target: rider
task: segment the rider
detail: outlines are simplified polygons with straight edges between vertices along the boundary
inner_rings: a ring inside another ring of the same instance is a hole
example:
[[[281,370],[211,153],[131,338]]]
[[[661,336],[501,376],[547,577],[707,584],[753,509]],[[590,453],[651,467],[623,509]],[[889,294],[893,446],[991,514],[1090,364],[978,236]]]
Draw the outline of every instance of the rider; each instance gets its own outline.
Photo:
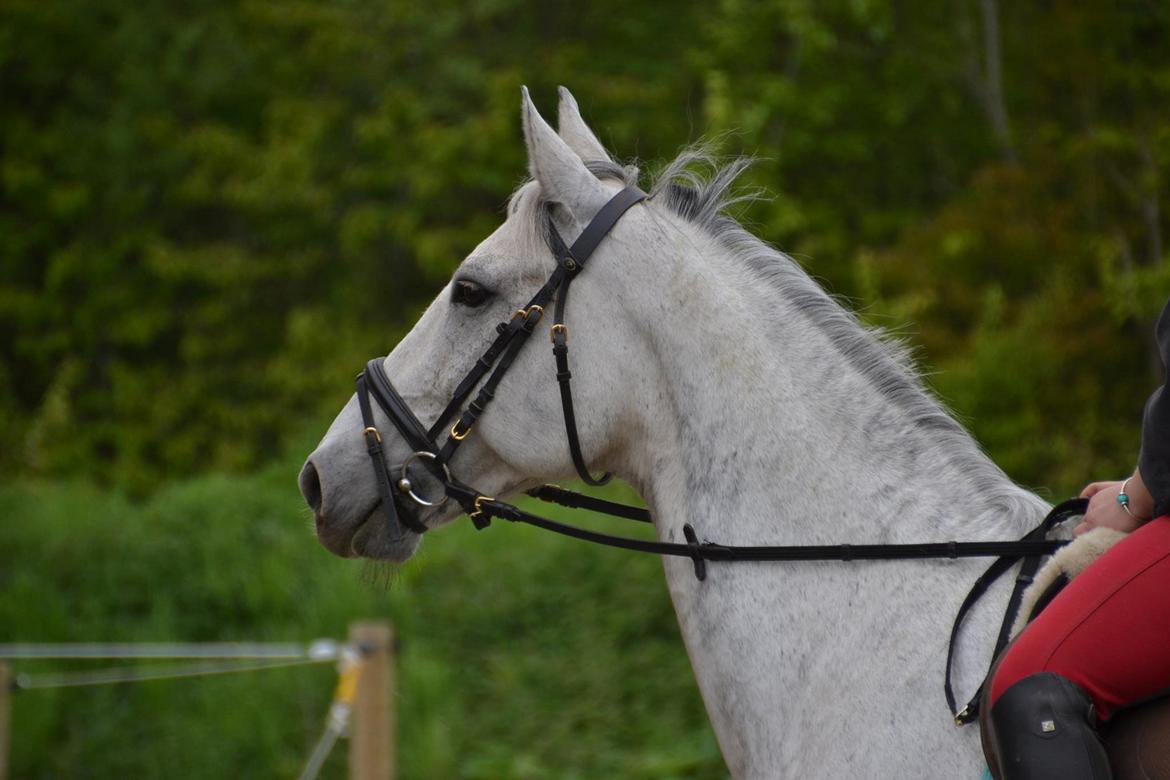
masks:
[[[1097,526],[1132,532],[1077,577],[1053,600],[1009,649],[992,680],[990,691],[990,722],[998,743],[1001,780],[1069,779],[1101,780],[1112,776],[1108,759],[1096,729],[1123,707],[1170,691],[1170,389],[1170,301],[1166,302],[1155,331],[1167,379],[1146,403],[1141,450],[1134,473],[1123,481],[1091,483],[1080,494],[1091,500],[1083,521],[1074,531],[1077,535]]]

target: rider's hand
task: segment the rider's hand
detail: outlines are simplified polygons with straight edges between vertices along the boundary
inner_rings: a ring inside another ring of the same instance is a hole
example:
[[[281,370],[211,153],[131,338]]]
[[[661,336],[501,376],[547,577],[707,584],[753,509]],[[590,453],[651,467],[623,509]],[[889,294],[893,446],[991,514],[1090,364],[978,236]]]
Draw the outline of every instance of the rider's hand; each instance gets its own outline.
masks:
[[[1126,491],[1129,498],[1129,513],[1116,500],[1121,491],[1122,481],[1093,482],[1080,493],[1082,498],[1089,498],[1089,506],[1081,522],[1073,531],[1074,536],[1078,536],[1094,528],[1106,527],[1128,533],[1141,526],[1153,513],[1153,500],[1146,489],[1139,473],[1135,472],[1134,476],[1130,478]]]

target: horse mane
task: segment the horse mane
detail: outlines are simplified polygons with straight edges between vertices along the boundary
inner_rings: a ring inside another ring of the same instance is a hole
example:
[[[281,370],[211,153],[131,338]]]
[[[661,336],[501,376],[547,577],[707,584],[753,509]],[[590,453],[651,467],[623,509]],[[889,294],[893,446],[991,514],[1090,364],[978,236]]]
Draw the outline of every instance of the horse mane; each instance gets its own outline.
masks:
[[[846,360],[895,406],[905,412],[915,427],[931,432],[949,459],[987,501],[981,522],[994,524],[1007,517],[1045,513],[1044,503],[1032,494],[1016,486],[983,451],[971,435],[925,387],[908,343],[885,330],[865,325],[848,307],[826,292],[792,258],[749,232],[728,211],[734,207],[760,198],[760,192],[738,190],[733,186],[753,161],[742,156],[722,165],[703,147],[691,147],[682,152],[653,178],[649,199],[707,233],[728,250],[732,259],[745,267],[811,325],[821,331]],[[638,184],[639,168],[607,161],[586,161],[586,165],[599,179],[611,179],[630,187]]]
[[[910,415],[915,426],[970,438],[966,431],[923,386],[910,346],[903,340],[882,329],[864,325],[846,305],[829,294],[789,256],[747,231],[728,211],[731,207],[760,198],[757,192],[737,192],[732,189],[739,176],[751,166],[751,158],[738,158],[725,165],[718,165],[710,154],[701,149],[688,149],[668,165],[655,179],[652,196],[680,217],[701,228],[729,250],[733,258],[748,268],[809,322],[825,334],[846,359],[882,393]]]

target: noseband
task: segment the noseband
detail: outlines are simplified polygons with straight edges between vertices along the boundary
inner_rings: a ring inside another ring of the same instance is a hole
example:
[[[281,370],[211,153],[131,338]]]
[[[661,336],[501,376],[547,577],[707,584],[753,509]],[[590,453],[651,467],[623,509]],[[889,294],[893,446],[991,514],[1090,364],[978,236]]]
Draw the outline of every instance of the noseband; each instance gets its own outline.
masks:
[[[453,495],[475,521],[483,517],[480,511],[483,496],[457,482],[451,474],[449,461],[495,396],[496,389],[544,315],[545,309],[555,296],[554,321],[550,331],[571,459],[578,474],[589,485],[604,485],[612,476],[607,473],[595,478],[589,473],[580,445],[572,399],[568,358],[568,329],[565,323],[565,308],[571,283],[583,269],[593,252],[629,208],[645,199],[647,195],[636,187],[626,187],[609,200],[569,247],[549,219],[549,245],[557,264],[549,278],[524,307],[515,311],[509,320],[496,325],[497,337],[459,384],[451,400],[428,431],[385,375],[382,358],[371,359],[355,383],[364,426],[363,435],[371,458],[390,534],[398,535],[399,522],[418,534],[429,529],[408,512],[398,513],[395,507],[395,490],[422,506],[438,505]],[[384,457],[381,432],[376,427],[370,402],[371,395],[413,451],[401,466],[399,480],[394,485]],[[416,493],[407,469],[416,460],[445,485],[443,497],[430,502]],[[489,375],[475,397],[460,414],[460,409],[485,375]],[[437,440],[457,413],[459,417],[447,432],[447,439],[440,447]]]

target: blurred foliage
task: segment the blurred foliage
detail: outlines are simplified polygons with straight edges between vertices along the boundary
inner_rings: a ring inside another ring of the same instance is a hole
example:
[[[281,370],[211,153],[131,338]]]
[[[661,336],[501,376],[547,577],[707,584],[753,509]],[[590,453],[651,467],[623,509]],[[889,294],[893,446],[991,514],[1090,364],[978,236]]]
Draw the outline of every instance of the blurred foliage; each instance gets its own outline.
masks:
[[[551,116],[557,83],[572,88],[600,137],[619,156],[660,162],[701,137],[725,154],[758,157],[743,183],[770,193],[739,215],[754,232],[788,252],[871,322],[913,342],[931,383],[1013,478],[1059,495],[1133,467],[1141,403],[1159,376],[1150,328],[1170,285],[1164,235],[1170,134],[1170,6],[1160,0],[1004,1],[750,0],[559,3],[510,0],[410,3],[398,0],[6,1],[0,5],[0,468],[11,483],[0,487],[0,621],[4,640],[296,640],[343,633],[353,616],[390,616],[405,638],[399,692],[402,777],[720,777],[725,772],[695,692],[656,560],[579,547],[515,528],[474,535],[463,525],[427,540],[423,554],[382,593],[287,525],[303,511],[292,482],[303,426],[339,408],[362,361],[394,344],[464,255],[499,222],[507,194],[525,175],[518,88],[524,82]],[[293,776],[320,730],[334,677],[321,669],[16,697],[15,777]]]
[[[836,293],[855,299],[877,325],[913,323],[925,364],[940,371],[939,388],[1019,480],[1068,488],[1094,467],[1124,468],[1141,399],[1155,378],[1147,330],[1170,284],[1164,246],[1166,171],[1170,156],[1170,5],[1154,0],[1004,4],[986,0],[909,4],[887,0],[799,0],[559,4],[495,0],[473,2],[208,0],[198,3],[11,0],[0,7],[0,387],[0,468],[26,474],[84,473],[141,493],[166,475],[255,466],[286,438],[287,420],[335,408],[364,358],[388,348],[470,248],[500,220],[500,205],[524,172],[516,87],[527,82],[551,113],[555,84],[571,84],[603,140],[619,155],[662,160],[697,136],[760,159],[745,181],[775,195],[742,214],[755,231],[793,254]]]
[[[28,483],[0,488],[0,641],[308,641],[320,637],[345,638],[348,622],[358,617],[391,619],[401,642],[396,685],[399,773],[401,778],[719,778],[726,773],[694,684],[657,559],[577,544],[533,529],[508,526],[477,534],[466,522],[428,538],[411,566],[355,577],[355,563],[326,556],[309,531],[311,521],[288,481],[297,463],[291,457],[247,478],[204,477],[175,483],[138,505],[82,484]],[[327,665],[222,676],[85,688],[19,691],[13,696],[12,777],[288,778],[297,776],[323,728],[337,674]],[[15,661],[17,673],[106,668],[119,662]],[[346,778],[346,743],[336,746],[323,777]],[[291,532],[289,518],[303,517],[304,533]]]

